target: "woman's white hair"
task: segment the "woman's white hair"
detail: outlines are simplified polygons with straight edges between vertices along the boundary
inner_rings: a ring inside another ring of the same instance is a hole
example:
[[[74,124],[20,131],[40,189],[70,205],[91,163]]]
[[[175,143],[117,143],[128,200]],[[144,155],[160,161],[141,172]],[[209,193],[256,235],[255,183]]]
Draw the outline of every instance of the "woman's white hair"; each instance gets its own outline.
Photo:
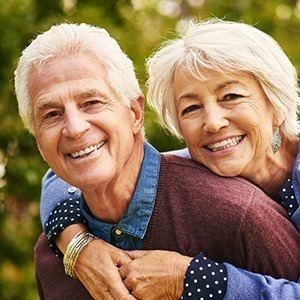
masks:
[[[86,54],[97,58],[102,64],[107,77],[108,82],[113,91],[118,95],[119,99],[129,106],[130,102],[138,98],[142,93],[134,71],[134,67],[132,62],[121,49],[116,40],[111,37],[106,30],[86,24],[76,24],[64,23],[52,27],[47,31],[37,36],[23,52],[19,60],[17,68],[15,72],[15,88],[19,109],[19,113],[25,125],[30,132],[34,134],[34,126],[31,103],[29,95],[28,86],[30,75],[33,70],[40,70],[45,62],[64,55],[75,55]]]
[[[223,73],[228,72],[246,72],[253,75],[260,84],[264,92],[274,107],[276,112],[284,116],[284,121],[281,127],[281,133],[290,138],[295,138],[298,134],[297,109],[299,102],[299,89],[297,75],[295,69],[281,48],[273,38],[265,33],[247,24],[220,20],[221,19],[209,19],[195,24],[191,22],[189,27],[184,34],[177,39],[168,41],[155,53],[147,61],[147,69],[149,77],[147,83],[148,91],[147,98],[150,105],[159,115],[161,123],[174,135],[181,138],[177,112],[173,91],[173,84],[174,72],[178,67],[188,71],[197,78],[203,78],[200,71],[203,67]]]

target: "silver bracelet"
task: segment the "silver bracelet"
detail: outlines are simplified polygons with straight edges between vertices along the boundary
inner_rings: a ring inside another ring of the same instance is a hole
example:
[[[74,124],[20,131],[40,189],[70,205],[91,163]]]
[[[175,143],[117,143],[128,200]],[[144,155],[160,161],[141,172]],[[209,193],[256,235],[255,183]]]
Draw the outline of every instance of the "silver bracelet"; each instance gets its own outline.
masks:
[[[65,273],[69,276],[73,278],[77,278],[75,270],[75,264],[78,257],[83,248],[87,245],[94,239],[95,239],[95,236],[90,233],[85,231],[81,231],[75,235],[69,243],[67,247],[63,258],[63,262],[65,270]]]

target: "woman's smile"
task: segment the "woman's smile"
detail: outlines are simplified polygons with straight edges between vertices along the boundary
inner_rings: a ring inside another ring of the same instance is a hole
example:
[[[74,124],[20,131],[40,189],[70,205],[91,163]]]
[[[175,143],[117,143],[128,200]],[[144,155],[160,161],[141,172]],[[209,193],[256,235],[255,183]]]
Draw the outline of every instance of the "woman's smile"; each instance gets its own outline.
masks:
[[[233,147],[238,145],[244,137],[245,136],[242,135],[226,139],[219,142],[213,143],[206,146],[204,147],[207,149],[213,152],[214,152],[228,148]]]

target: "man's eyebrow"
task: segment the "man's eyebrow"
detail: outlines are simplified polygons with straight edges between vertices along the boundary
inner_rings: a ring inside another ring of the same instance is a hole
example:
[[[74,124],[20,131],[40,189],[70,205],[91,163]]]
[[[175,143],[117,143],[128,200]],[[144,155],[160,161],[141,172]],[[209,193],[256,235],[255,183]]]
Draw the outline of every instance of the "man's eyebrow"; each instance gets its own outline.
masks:
[[[52,101],[42,101],[38,103],[36,107],[36,110],[39,111],[47,110],[47,109],[55,106],[55,103]]]
[[[103,99],[108,99],[108,96],[105,94],[101,92],[97,89],[90,89],[90,90],[79,93],[74,96],[74,98],[75,100],[86,99],[94,97],[99,97]]]

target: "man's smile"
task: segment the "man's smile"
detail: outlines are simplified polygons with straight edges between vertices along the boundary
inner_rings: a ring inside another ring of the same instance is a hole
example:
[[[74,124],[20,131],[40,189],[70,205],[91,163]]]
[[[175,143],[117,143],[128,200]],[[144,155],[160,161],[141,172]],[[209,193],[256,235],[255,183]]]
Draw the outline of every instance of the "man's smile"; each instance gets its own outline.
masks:
[[[106,142],[107,141],[103,141],[96,144],[97,145],[92,145],[90,146],[85,148],[78,151],[69,153],[68,156],[71,156],[73,158],[79,158],[91,153],[101,148]]]

